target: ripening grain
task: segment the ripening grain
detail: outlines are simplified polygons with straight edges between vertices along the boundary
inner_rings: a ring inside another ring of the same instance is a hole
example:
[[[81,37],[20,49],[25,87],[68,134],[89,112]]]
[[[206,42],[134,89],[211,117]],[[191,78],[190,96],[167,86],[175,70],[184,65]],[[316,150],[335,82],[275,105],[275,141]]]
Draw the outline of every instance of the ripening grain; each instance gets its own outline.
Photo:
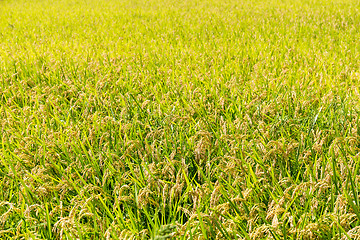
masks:
[[[2,0],[0,7],[0,239],[295,239],[360,239],[360,129],[359,125],[360,97],[360,6],[357,0],[255,0],[106,0]]]

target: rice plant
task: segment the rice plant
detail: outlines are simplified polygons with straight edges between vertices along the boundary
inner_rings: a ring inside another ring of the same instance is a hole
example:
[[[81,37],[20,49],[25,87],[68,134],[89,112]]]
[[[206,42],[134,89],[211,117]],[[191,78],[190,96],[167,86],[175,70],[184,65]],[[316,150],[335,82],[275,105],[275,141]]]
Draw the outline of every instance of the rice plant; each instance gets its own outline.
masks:
[[[179,1],[169,0],[2,0],[0,7],[0,239],[9,239],[289,239],[360,239],[360,129],[359,125],[360,97],[360,6],[357,0],[186,0]]]

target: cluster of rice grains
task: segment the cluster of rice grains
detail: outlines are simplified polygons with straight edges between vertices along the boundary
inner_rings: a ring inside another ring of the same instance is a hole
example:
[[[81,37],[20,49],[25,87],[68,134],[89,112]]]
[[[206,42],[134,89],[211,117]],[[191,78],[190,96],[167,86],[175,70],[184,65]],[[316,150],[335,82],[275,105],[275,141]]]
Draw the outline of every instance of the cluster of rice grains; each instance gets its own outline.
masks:
[[[306,239],[360,239],[359,158],[359,50],[360,9],[357,1],[322,0],[257,0],[135,1],[62,0],[50,1],[0,0],[0,238],[5,239]]]

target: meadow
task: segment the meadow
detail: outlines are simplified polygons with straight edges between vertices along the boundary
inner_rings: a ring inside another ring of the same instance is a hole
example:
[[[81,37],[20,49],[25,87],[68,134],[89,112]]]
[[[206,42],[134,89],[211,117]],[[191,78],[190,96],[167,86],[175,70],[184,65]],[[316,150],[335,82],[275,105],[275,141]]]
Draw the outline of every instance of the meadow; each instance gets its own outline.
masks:
[[[0,8],[0,239],[157,239],[360,239],[360,128],[359,124],[360,98],[360,2],[355,0],[58,0],[1,0]]]

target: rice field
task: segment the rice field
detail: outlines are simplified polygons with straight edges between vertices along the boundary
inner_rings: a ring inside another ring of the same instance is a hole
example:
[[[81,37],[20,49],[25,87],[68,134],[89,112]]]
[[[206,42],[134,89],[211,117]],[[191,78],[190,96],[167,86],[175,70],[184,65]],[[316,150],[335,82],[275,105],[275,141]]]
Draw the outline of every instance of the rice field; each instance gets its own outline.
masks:
[[[55,0],[1,0],[0,8],[0,239],[7,239],[231,239],[360,239],[360,111],[360,2],[356,0]]]

